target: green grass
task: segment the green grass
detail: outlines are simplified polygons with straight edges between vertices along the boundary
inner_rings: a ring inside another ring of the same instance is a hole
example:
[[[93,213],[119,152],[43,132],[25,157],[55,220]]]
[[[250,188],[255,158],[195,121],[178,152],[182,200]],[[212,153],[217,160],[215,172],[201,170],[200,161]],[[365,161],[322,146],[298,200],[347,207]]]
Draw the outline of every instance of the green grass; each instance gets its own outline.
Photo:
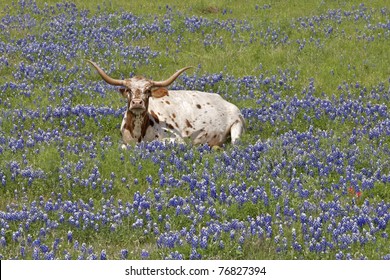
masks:
[[[151,67],[147,65],[137,69],[138,73],[159,78],[164,78],[162,72],[172,72],[177,68],[186,65],[202,65],[202,72],[219,72],[226,68],[232,75],[241,76],[257,74],[259,65],[271,73],[275,72],[279,69],[289,69],[293,71],[299,71],[302,76],[298,89],[309,78],[315,77],[319,92],[333,93],[339,84],[358,80],[365,84],[375,84],[386,79],[390,72],[386,63],[389,59],[389,55],[386,44],[381,39],[370,42],[358,38],[363,36],[378,35],[376,31],[365,28],[366,22],[361,19],[356,22],[352,19],[343,19],[340,25],[336,25],[333,21],[325,19],[334,30],[330,36],[326,36],[322,33],[318,32],[314,34],[309,30],[299,29],[300,18],[308,18],[320,15],[334,9],[349,9],[357,7],[359,3],[337,1],[315,2],[289,1],[288,6],[282,1],[271,4],[271,8],[255,10],[257,1],[250,1],[245,5],[236,5],[231,1],[220,1],[214,3],[207,1],[198,1],[193,4],[185,4],[180,1],[144,3],[116,1],[98,2],[82,2],[76,4],[79,9],[89,9],[93,13],[100,13],[95,8],[99,3],[103,11],[115,11],[117,6],[122,11],[127,11],[142,17],[149,22],[156,16],[161,18],[166,11],[166,6],[171,7],[175,12],[189,16],[196,15],[204,17],[210,20],[217,18],[224,20],[231,18],[242,20],[259,32],[266,32],[269,25],[282,36],[287,35],[289,39],[287,45],[273,44],[267,37],[257,44],[248,44],[251,33],[245,31],[232,36],[224,31],[204,30],[204,35],[200,35],[198,30],[193,40],[189,31],[183,31],[184,46],[177,54],[174,47],[175,43],[169,37],[166,43],[163,37],[157,41],[156,35],[150,35],[146,34],[144,39],[134,42],[127,43],[142,46],[148,46],[153,50],[165,51],[163,45],[168,44],[170,52],[165,56],[160,56]],[[223,46],[204,47],[202,41],[208,34],[216,38],[223,38]],[[382,5],[383,1],[374,1],[367,7],[374,10],[374,15],[380,23],[382,19],[378,10]],[[314,42],[307,42],[305,47],[302,51],[298,50],[297,40],[311,38],[320,42],[318,47]],[[16,32],[9,37],[24,37],[26,32]],[[223,7],[233,12],[223,15],[219,7]],[[125,69],[120,66],[118,73],[125,73]],[[204,12],[215,7],[217,12]],[[243,44],[233,44],[237,40],[243,40]],[[172,27],[180,29],[175,21]],[[157,65],[162,65],[164,71],[160,71]],[[18,57],[14,57],[11,63],[18,61]],[[118,42],[127,39],[118,37]],[[119,50],[111,49],[114,53]],[[81,55],[80,59],[86,58]]]
[[[314,143],[304,141],[297,147],[284,145],[279,138],[290,131],[305,132],[313,126],[317,134],[324,130],[332,136],[320,140],[317,155],[324,162],[334,146],[345,151],[360,150],[355,165],[355,171],[370,170],[381,161],[383,174],[389,174],[390,168],[385,153],[372,156],[373,150],[385,151],[390,143],[385,137],[370,140],[367,134],[357,140],[356,146],[351,147],[348,137],[353,129],[362,130],[365,126],[339,116],[333,119],[323,113],[318,120],[313,110],[300,110],[292,122],[276,120],[276,125],[251,118],[247,120],[247,130],[238,148],[227,144],[222,151],[214,150],[204,152],[190,145],[173,147],[171,151],[140,151],[133,147],[126,151],[119,150],[121,116],[89,117],[80,118],[73,115],[46,121],[41,118],[23,121],[15,110],[21,108],[26,115],[31,110],[39,110],[43,115],[48,109],[65,103],[73,107],[79,105],[109,106],[117,109],[125,106],[125,102],[114,89],[107,89],[105,94],[95,92],[95,85],[101,85],[100,78],[84,59],[95,60],[114,77],[127,77],[130,73],[139,74],[158,80],[164,79],[176,70],[188,65],[196,67],[185,74],[201,76],[213,73],[223,73],[225,79],[252,76],[276,77],[277,82],[286,73],[285,89],[276,83],[264,84],[254,89],[252,98],[247,98],[250,88],[224,80],[213,85],[206,85],[205,90],[219,93],[241,108],[268,108],[275,103],[269,91],[279,92],[282,98],[296,96],[301,99],[313,84],[315,88],[312,95],[330,100],[343,95],[358,99],[364,86],[367,94],[383,85],[388,89],[390,76],[389,31],[383,28],[374,27],[389,20],[379,10],[387,5],[386,1],[372,1],[359,8],[360,1],[274,1],[268,6],[253,0],[239,6],[236,1],[132,1],[74,1],[79,10],[88,9],[90,15],[112,15],[110,28],[121,27],[124,23],[119,14],[125,11],[139,17],[140,22],[150,23],[156,18],[162,28],[164,16],[171,15],[174,36],[144,32],[137,39],[131,40],[137,31],[129,29],[125,35],[115,38],[110,49],[100,49],[99,44],[93,41],[88,42],[91,51],[87,53],[78,52],[73,59],[67,60],[65,52],[55,59],[67,69],[43,74],[41,79],[35,79],[31,89],[32,95],[27,97],[9,88],[1,94],[0,136],[19,134],[27,142],[26,133],[37,129],[65,131],[67,127],[81,135],[69,135],[56,142],[40,143],[35,149],[13,151],[4,145],[4,151],[0,155],[0,170],[7,178],[7,188],[0,187],[0,212],[13,203],[21,211],[20,198],[28,205],[41,199],[56,201],[58,194],[62,194],[64,200],[87,203],[92,198],[95,211],[102,212],[106,204],[117,204],[119,200],[132,202],[137,193],[153,199],[155,190],[160,191],[164,203],[174,197],[189,199],[195,197],[199,200],[202,194],[185,182],[178,186],[159,186],[159,172],[181,181],[183,175],[192,174],[199,183],[205,178],[204,170],[221,174],[215,183],[218,194],[232,184],[247,183],[248,187],[263,186],[269,198],[269,206],[261,202],[238,205],[231,196],[226,203],[207,201],[198,204],[217,209],[222,223],[236,219],[241,221],[267,213],[274,217],[277,205],[283,207],[284,197],[275,198],[271,197],[271,180],[282,190],[283,184],[291,182],[292,170],[283,169],[280,177],[273,179],[271,172],[275,164],[282,158],[294,161],[300,151],[315,151]],[[155,236],[133,226],[137,219],[145,217],[145,209],[125,217],[113,233],[110,228],[112,221],[97,230],[72,228],[73,239],[93,247],[97,252],[104,249],[110,259],[120,259],[120,249],[129,248],[129,258],[139,259],[142,251],[147,249],[151,259],[165,258],[173,250],[157,247]],[[322,257],[306,248],[300,252],[292,251],[291,246],[278,252],[273,238],[248,237],[242,246],[237,245],[241,233],[238,229],[233,240],[228,232],[223,232],[221,238],[225,247],[222,251],[217,242],[210,242],[208,248],[199,248],[198,252],[206,259],[333,259],[337,251],[329,249]],[[355,202],[360,208],[367,198],[372,204],[390,200],[390,193],[386,184],[377,182],[359,198],[345,195],[345,190],[336,188],[341,176],[333,169],[328,177],[321,177],[318,169],[313,168],[311,176],[303,166],[296,171],[310,195],[306,200],[311,203],[342,201],[345,208],[352,208]],[[258,140],[273,143],[256,158],[261,164],[256,174],[251,174],[249,167],[230,176],[219,168],[224,158],[255,144]],[[168,222],[173,230],[190,229],[196,219],[203,219],[201,225],[195,225],[199,233],[214,218],[194,216],[190,219],[184,215],[175,216],[175,207],[166,207],[160,212],[154,206],[150,210],[151,221],[161,233]],[[43,15],[35,15],[37,25],[28,29],[19,30],[16,23],[0,33],[0,42],[18,41],[29,36],[40,36],[50,28]],[[19,51],[0,55],[7,58],[9,67],[0,64],[0,86],[8,82],[17,84],[22,80],[14,77],[21,62],[36,67]],[[30,185],[26,178],[11,179],[10,161],[23,162],[24,158],[28,162],[20,168],[32,167],[45,173],[45,177],[36,179]],[[389,240],[383,239],[378,240],[379,251],[372,248],[372,243],[363,248],[354,244],[345,250],[358,259],[362,255],[375,259],[382,258]],[[51,245],[56,237],[62,236],[61,251],[67,250],[73,259],[81,253],[65,240],[70,227],[63,222],[43,239]],[[126,62],[117,46],[130,46],[149,47],[160,55],[145,61],[130,56]],[[5,238],[9,245],[1,254],[8,258],[20,256],[20,244],[12,244],[11,232],[19,228],[19,221],[13,221]],[[193,15],[209,20],[211,25],[192,32],[184,28],[184,19]],[[97,167],[106,190],[100,185],[95,189],[90,185],[81,188],[78,182],[89,177]],[[300,243],[304,243],[301,225],[298,221],[282,221],[287,240],[291,240],[291,228],[296,228]],[[356,19],[347,16],[342,12],[366,8],[373,26],[362,18]],[[60,92],[56,86],[63,84],[65,89],[74,81],[81,81],[85,88],[74,90],[71,96]],[[303,201],[295,189],[290,194],[290,204],[298,216]],[[11,4],[0,4],[0,19],[8,14],[15,15],[20,11]],[[214,20],[232,22],[237,28],[235,32],[219,28]],[[314,23],[315,31],[301,25],[322,16],[321,24]],[[191,253],[191,247],[186,244],[177,249],[188,258]],[[342,19],[340,23],[326,16],[339,11]],[[37,232],[46,225],[42,222],[33,225],[31,232]],[[39,1],[37,6],[56,5],[57,1]],[[113,145],[101,147],[100,142],[108,136]],[[74,67],[81,67],[82,75],[67,72]],[[58,179],[67,175],[61,168],[69,168],[73,177]],[[155,162],[154,158],[166,162],[165,170],[160,171],[160,162]],[[174,160],[181,160],[188,170],[180,169]],[[84,161],[84,167],[76,172],[76,164]],[[375,106],[375,100],[363,97],[365,104],[370,102]],[[334,28],[329,35],[323,28]],[[151,185],[147,180],[148,175],[154,179]],[[68,151],[77,146],[80,152]],[[63,38],[57,37],[52,42],[60,42]],[[70,219],[70,213],[63,213],[66,219]],[[274,223],[272,231],[277,232],[278,228]],[[57,220],[55,213],[49,219]],[[384,231],[390,233],[389,225]],[[315,218],[320,213],[311,213]],[[307,41],[301,50],[303,40]],[[181,42],[176,43],[180,34]],[[368,117],[364,111],[361,116]]]

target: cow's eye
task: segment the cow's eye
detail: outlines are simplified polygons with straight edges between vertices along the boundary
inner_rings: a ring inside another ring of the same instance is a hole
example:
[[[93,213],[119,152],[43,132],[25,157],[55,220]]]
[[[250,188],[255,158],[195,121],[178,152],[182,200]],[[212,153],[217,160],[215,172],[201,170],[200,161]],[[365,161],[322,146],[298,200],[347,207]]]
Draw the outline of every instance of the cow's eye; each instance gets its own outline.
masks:
[[[152,90],[148,89],[146,91],[145,89],[145,94],[149,96],[151,95],[151,91]]]

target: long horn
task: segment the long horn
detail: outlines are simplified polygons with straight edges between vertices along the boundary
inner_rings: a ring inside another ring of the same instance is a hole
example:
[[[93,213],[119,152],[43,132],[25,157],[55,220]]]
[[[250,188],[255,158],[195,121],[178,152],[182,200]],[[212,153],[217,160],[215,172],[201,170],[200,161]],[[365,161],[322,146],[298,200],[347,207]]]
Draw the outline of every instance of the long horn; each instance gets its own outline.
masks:
[[[94,66],[102,78],[109,84],[117,86],[124,86],[124,80],[122,80],[114,79],[108,76],[97,64],[90,60],[86,60]]]
[[[185,71],[190,68],[194,68],[191,66],[190,67],[186,67],[179,70],[175,73],[169,78],[167,80],[161,81],[152,81],[153,86],[158,87],[164,87],[168,86],[175,81],[176,78]]]

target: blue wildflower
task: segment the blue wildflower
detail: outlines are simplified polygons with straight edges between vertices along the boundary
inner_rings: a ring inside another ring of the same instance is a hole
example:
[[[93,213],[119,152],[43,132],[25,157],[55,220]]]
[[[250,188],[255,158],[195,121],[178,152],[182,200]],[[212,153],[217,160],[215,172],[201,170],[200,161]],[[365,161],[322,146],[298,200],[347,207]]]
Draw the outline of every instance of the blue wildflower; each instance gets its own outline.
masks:
[[[102,250],[100,254],[100,260],[107,260],[107,258],[106,251],[104,250]]]
[[[127,259],[128,255],[128,250],[126,249],[122,249],[120,254],[120,258],[123,259]]]
[[[147,250],[143,249],[142,248],[141,254],[141,258],[144,259],[148,259],[149,257],[149,252]]]

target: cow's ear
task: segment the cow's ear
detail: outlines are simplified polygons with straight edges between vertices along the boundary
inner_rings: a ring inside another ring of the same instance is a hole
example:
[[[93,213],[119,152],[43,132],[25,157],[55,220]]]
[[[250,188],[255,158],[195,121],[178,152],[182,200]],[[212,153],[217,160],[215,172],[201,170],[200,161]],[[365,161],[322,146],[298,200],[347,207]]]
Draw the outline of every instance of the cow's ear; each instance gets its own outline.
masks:
[[[170,95],[168,94],[168,90],[166,88],[162,87],[161,88],[157,88],[152,90],[152,96],[155,98],[161,98],[165,96],[166,96]]]
[[[124,98],[127,98],[127,89],[125,88],[118,88],[118,90],[122,95]]]

